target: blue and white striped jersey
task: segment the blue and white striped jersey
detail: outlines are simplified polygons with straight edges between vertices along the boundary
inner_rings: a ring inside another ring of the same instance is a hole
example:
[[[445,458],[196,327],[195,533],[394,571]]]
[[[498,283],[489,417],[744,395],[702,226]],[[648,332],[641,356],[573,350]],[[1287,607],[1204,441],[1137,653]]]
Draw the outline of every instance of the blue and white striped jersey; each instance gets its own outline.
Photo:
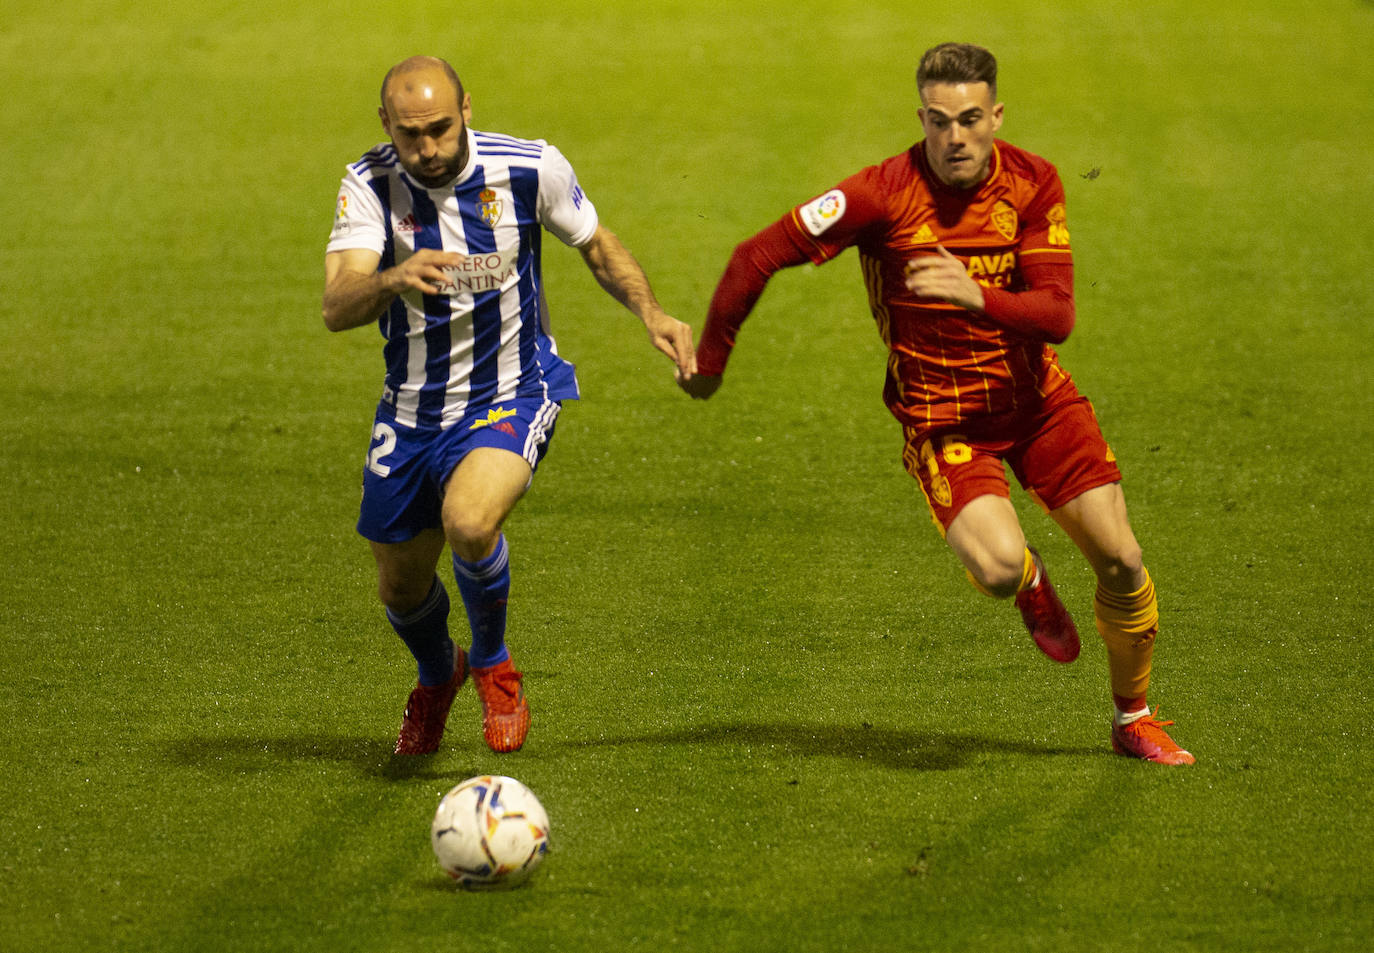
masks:
[[[343,179],[327,252],[369,248],[381,255],[379,270],[389,269],[423,247],[462,254],[464,263],[449,270],[450,282],[438,296],[409,291],[395,298],[378,323],[385,342],[386,381],[382,401],[399,424],[410,427],[446,427],[460,420],[467,408],[518,398],[574,399],[579,393],[573,367],[559,356],[549,331],[540,260],[542,227],[572,247],[591,240],[598,224],[595,208],[579,187],[572,167],[555,147],[541,140],[526,140],[468,129],[469,164],[451,184],[430,190],[409,178],[390,143],[379,145],[350,166]]]

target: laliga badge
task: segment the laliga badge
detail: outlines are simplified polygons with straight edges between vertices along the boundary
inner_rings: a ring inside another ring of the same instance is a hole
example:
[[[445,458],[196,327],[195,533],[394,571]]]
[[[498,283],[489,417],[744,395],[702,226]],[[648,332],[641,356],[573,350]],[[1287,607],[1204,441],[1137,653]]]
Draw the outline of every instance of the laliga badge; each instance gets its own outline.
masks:
[[[829,192],[800,207],[798,211],[802,224],[813,237],[818,237],[843,216],[847,202],[843,192],[837,189]]]
[[[348,209],[349,202],[347,194],[341,191],[338,195],[336,202],[336,210],[333,231],[334,236],[345,236],[351,231],[351,224]]]

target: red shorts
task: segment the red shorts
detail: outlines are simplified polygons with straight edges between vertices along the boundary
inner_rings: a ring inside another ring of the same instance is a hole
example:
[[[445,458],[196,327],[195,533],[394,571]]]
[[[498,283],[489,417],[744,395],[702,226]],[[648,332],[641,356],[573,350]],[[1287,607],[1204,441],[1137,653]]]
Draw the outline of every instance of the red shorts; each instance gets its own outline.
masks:
[[[944,532],[966,504],[981,495],[1011,496],[1004,463],[1009,464],[1020,485],[1047,511],[1057,509],[1088,490],[1121,481],[1121,474],[1088,400],[1067,382],[1032,410],[997,415],[947,428],[904,427],[905,447],[903,456],[906,469],[920,482],[938,527]]]

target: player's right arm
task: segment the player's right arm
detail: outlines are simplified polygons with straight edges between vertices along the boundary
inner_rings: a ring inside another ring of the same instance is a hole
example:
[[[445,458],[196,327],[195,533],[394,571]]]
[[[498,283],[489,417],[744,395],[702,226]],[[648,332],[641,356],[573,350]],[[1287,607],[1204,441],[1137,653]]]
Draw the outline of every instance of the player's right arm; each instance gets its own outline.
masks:
[[[787,216],[736,246],[713,295],[697,352],[698,374],[679,383],[683,390],[695,399],[707,399],[719,389],[724,369],[739,329],[759,299],[772,275],[784,268],[801,264],[808,260],[805,251],[791,236],[791,212]],[[702,354],[708,355],[703,364]]]
[[[447,279],[442,266],[459,263],[460,256],[431,249],[420,249],[394,268],[378,271],[381,255],[371,249],[355,248],[327,253],[325,259],[325,286],[322,304],[323,320],[327,329],[336,332],[370,324],[382,314],[396,295],[412,289],[427,294],[439,294]]]
[[[713,295],[697,352],[698,374],[680,385],[691,397],[702,399],[711,397],[719,387],[739,329],[763,293],[770,278],[780,270],[809,262],[819,265],[831,259],[857,240],[863,231],[883,219],[884,207],[870,183],[871,168],[843,181],[838,187],[796,208],[771,225],[736,246]]]

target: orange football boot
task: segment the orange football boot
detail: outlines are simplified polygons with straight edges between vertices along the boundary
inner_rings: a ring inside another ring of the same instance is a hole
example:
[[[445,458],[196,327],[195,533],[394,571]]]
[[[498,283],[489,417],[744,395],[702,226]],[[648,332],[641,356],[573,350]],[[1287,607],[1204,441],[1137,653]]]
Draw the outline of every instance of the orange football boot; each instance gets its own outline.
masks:
[[[1112,746],[1118,754],[1163,764],[1176,765],[1194,764],[1196,760],[1192,754],[1179,746],[1163,728],[1173,725],[1174,721],[1162,721],[1158,719],[1158,708],[1153,712],[1126,725],[1112,725]]]
[[[483,731],[485,740],[491,750],[500,753],[517,751],[523,744],[530,724],[530,712],[524,696],[521,672],[517,671],[509,658],[493,666],[472,669],[474,685],[483,707]]]

